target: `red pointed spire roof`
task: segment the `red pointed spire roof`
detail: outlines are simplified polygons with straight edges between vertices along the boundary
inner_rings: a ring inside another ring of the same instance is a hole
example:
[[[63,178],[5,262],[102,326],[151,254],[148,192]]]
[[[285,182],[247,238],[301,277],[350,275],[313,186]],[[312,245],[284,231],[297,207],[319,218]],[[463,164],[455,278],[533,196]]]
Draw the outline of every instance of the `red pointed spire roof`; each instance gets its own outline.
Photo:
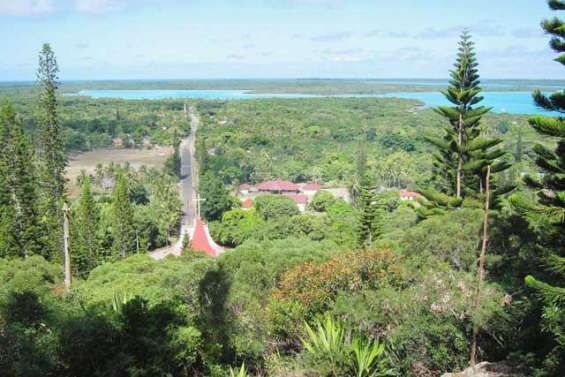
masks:
[[[191,242],[191,248],[196,251],[202,252],[210,256],[218,256],[222,250],[216,245],[214,245],[208,233],[204,223],[199,217],[196,221],[194,230]]]
[[[243,200],[241,204],[242,208],[247,209],[252,207],[253,205],[253,200],[251,198],[247,198]]]

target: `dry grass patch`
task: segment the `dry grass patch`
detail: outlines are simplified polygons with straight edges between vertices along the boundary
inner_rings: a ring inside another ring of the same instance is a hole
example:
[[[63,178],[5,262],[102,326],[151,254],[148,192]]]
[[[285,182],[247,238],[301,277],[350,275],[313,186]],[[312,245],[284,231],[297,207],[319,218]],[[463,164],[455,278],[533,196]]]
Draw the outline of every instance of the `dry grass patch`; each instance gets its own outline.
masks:
[[[67,170],[67,178],[69,181],[69,191],[72,196],[77,195],[79,189],[76,185],[76,178],[80,175],[81,170],[85,170],[88,174],[94,174],[97,164],[107,165],[112,161],[116,164],[123,164],[127,162],[136,169],[144,165],[150,168],[154,167],[159,169],[163,167],[167,157],[173,153],[172,147],[156,147],[152,149],[98,149],[70,156],[69,161],[69,166]]]

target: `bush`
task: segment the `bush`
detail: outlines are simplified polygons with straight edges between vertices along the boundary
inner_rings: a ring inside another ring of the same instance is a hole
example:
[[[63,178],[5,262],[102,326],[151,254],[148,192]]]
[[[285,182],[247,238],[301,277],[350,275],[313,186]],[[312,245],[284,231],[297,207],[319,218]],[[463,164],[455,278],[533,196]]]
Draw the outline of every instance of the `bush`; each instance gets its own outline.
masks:
[[[294,267],[283,274],[277,289],[273,293],[273,298],[281,302],[296,301],[303,305],[311,315],[326,310],[340,291],[356,292],[365,287],[377,288],[391,285],[398,286],[402,284],[403,272],[400,256],[388,250],[375,251],[368,250],[364,251],[353,251],[340,254],[323,263],[307,262]]]
[[[320,212],[326,212],[329,208],[333,206],[337,200],[335,198],[332,194],[326,191],[318,191],[314,196],[312,200],[309,205],[309,208],[315,211]]]
[[[269,220],[281,217],[288,217],[300,214],[298,208],[295,202],[291,199],[282,195],[263,195],[257,197],[255,200],[255,206],[258,216],[264,220]]]
[[[317,376],[340,377],[348,377],[354,375],[358,377],[374,377],[390,375],[392,370],[387,367],[388,361],[383,344],[365,339],[352,331],[343,323],[334,319],[329,314],[324,319],[316,321],[315,330],[305,323],[306,338],[301,340],[305,349],[307,365],[313,367]]]

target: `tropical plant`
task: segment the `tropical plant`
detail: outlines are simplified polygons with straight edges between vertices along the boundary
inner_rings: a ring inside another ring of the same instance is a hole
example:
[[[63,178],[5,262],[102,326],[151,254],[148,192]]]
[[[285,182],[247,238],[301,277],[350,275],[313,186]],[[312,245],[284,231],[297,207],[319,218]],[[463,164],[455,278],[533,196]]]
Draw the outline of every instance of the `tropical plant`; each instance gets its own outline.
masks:
[[[309,359],[322,375],[328,375],[333,377],[350,376],[354,373],[356,377],[378,377],[390,375],[393,371],[387,367],[388,359],[385,354],[385,346],[381,343],[363,339],[360,335],[353,332],[341,321],[334,319],[330,314],[326,314],[324,318],[316,320],[314,329],[305,322],[306,339],[301,338],[304,347]]]
[[[351,349],[354,356],[354,366],[356,377],[378,377],[390,375],[392,374],[392,369],[387,368],[387,359],[385,355],[385,348],[383,343],[375,342],[368,340],[364,340],[356,336],[351,343]]]
[[[313,364],[321,368],[327,368],[331,376],[340,376],[347,368],[350,339],[351,334],[345,327],[343,323],[337,321],[330,315],[326,315],[325,318],[315,321],[315,327],[313,328],[307,323],[305,323],[306,338],[301,338],[302,343]]]
[[[230,367],[230,377],[250,377],[250,375],[247,371],[246,367],[244,362],[238,370],[234,370],[234,369]]]

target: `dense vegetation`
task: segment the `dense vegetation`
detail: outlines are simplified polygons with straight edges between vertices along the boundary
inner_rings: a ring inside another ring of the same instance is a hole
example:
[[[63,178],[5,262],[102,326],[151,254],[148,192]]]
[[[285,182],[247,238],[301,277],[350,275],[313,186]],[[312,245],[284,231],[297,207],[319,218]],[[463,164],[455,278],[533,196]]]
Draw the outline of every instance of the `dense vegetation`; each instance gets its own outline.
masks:
[[[103,101],[58,97],[57,64],[49,44],[41,49],[38,88],[17,94],[0,109],[0,371],[7,376],[227,376],[315,377],[436,376],[486,360],[503,362],[532,377],[562,377],[565,373],[565,254],[565,128],[562,118],[497,115],[482,107],[479,68],[470,36],[464,32],[446,95],[454,105],[426,111],[411,101],[376,99],[310,99],[196,103],[204,123],[199,130],[195,152],[199,167],[199,193],[205,200],[200,209],[217,241],[232,248],[216,259],[193,253],[187,240],[183,256],[156,262],[145,253],[174,240],[181,206],[175,186],[179,177],[179,139],[188,128],[183,104],[175,101]],[[96,137],[143,135],[176,148],[164,171],[118,165],[99,166],[93,175],[80,175],[81,195],[72,201],[65,193],[66,152],[73,132],[86,138],[86,147],[96,147]],[[350,190],[351,204],[322,191],[313,198],[306,213],[300,213],[294,201],[277,195],[260,196],[249,210],[241,208],[231,189],[243,182],[257,182],[274,177],[300,182],[316,181]],[[557,18],[543,23],[560,62],[564,63],[563,23]],[[535,103],[560,115],[564,111],[562,91],[548,97],[535,92]],[[408,187],[424,194],[417,202],[401,201],[397,190]],[[65,223],[70,222],[70,260],[66,256]],[[551,9],[565,10],[565,2],[550,0]]]

